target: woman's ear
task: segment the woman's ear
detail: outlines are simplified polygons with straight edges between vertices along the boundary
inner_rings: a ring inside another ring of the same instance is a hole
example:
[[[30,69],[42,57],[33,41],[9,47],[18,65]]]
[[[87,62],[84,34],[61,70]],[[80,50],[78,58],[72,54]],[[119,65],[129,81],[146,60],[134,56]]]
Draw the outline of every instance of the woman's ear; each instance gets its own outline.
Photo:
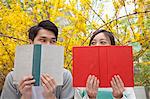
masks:
[[[33,42],[30,38],[29,40],[30,44],[33,44],[34,40]]]

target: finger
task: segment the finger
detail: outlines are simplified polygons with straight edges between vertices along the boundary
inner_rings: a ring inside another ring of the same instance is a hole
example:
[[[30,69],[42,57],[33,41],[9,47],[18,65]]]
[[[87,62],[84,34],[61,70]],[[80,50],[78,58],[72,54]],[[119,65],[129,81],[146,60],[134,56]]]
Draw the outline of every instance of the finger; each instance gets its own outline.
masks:
[[[27,85],[23,88],[28,89],[32,87],[32,85]]]
[[[42,86],[43,86],[45,91],[48,92],[49,90],[46,85],[46,84],[42,82]]]
[[[48,75],[47,73],[46,76],[49,81],[50,78],[52,82],[55,86],[56,84],[56,82],[53,77]]]
[[[120,83],[116,75],[114,75],[114,80],[117,87],[118,89],[120,84]]]
[[[35,82],[34,78],[33,80],[29,80],[24,82],[20,87],[22,89],[26,86],[32,86]]]
[[[122,87],[123,86],[124,88],[124,84],[122,80],[118,74],[117,77]]]
[[[120,77],[118,76],[120,75],[115,76],[118,77],[116,79],[118,83],[119,90],[122,92],[125,90],[124,87],[124,85]]]
[[[111,82],[111,86],[113,90],[113,91],[117,90],[112,80]]]
[[[120,91],[121,87],[122,88],[119,80],[117,76],[115,74],[114,78],[116,83],[116,85]]]
[[[99,84],[99,79],[98,81],[97,77],[95,77],[94,83],[93,86],[94,84],[93,90],[94,88],[93,92],[94,90],[94,96],[95,98],[98,92]]]
[[[49,91],[54,91],[55,87],[52,82],[50,78],[48,76],[48,79],[46,75],[42,75],[42,81]]]
[[[44,75],[41,76],[42,85],[45,87],[47,87],[46,89],[48,90],[49,89],[48,86],[46,86],[46,82],[47,84],[48,82],[44,77]]]
[[[114,89],[114,85],[112,81],[111,79],[111,83],[110,81],[112,89]]]
[[[118,91],[120,91],[122,93],[124,89],[123,86],[122,87],[118,77],[116,75],[114,76],[116,83],[116,87],[117,85]]]
[[[96,84],[98,85],[96,85],[98,89],[99,87],[100,82],[97,78],[97,83]]]
[[[88,82],[90,81],[91,77],[91,75],[89,75],[87,79],[87,83],[85,84],[90,84]]]
[[[34,79],[33,78],[33,76],[31,75],[27,75],[29,76],[25,76],[20,82],[19,85],[21,85],[26,81]]]
[[[86,84],[87,89],[91,88],[90,87],[90,81],[92,76],[90,75],[89,74]]]
[[[31,80],[33,80],[33,76],[31,75],[26,76],[21,80],[21,82],[19,83],[19,89],[23,89],[25,87],[26,83],[30,83],[30,82],[26,82],[26,81],[31,81],[31,83],[33,82]],[[33,83],[34,83],[35,81]],[[25,83],[26,82],[26,83]]]
[[[90,80],[89,83],[89,88],[92,89],[93,87],[93,85],[95,77],[96,76],[92,75]]]
[[[52,77],[47,74],[46,73],[45,77],[48,81],[52,88],[55,89],[56,87],[56,83],[53,77]]]
[[[111,81],[111,84],[112,88],[114,91],[117,90],[116,84],[114,78],[114,76]]]
[[[94,77],[93,84],[92,88],[95,90],[97,89],[97,79],[98,78]]]

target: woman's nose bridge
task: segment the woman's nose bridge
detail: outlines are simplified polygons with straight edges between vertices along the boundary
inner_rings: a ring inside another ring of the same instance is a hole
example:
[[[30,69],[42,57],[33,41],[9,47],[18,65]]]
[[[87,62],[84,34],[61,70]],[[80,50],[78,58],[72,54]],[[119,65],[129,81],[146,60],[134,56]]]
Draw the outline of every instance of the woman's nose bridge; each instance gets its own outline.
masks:
[[[96,42],[96,46],[100,46],[101,44],[98,42]]]

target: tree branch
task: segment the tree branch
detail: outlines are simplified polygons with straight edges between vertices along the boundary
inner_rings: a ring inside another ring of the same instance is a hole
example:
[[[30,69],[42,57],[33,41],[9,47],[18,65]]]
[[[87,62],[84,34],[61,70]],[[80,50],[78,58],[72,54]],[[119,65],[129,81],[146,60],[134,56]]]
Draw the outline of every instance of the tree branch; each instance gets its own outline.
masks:
[[[133,34],[134,39],[135,38],[135,34],[133,29],[131,25],[131,23],[128,16],[127,10],[125,5],[125,1],[123,0],[122,0],[124,4],[122,5],[124,6],[127,17],[128,22],[130,26],[130,28]]]
[[[1,32],[0,33],[0,37],[4,37],[12,39],[17,40],[24,42],[29,43],[28,41],[24,40],[11,36],[6,35]]]
[[[98,29],[103,28],[101,27],[108,25],[106,24],[110,24],[115,21],[126,17],[129,16],[135,15],[143,13],[143,14],[150,13],[150,11],[146,11],[142,12],[134,12],[134,13],[122,16],[110,21],[111,22],[106,23],[98,28]]]
[[[95,14],[101,19],[103,23],[106,23],[101,17],[92,7],[89,3],[87,3],[88,5]],[[108,29],[112,32],[109,26],[106,25]]]
[[[4,48],[8,55],[10,60],[11,60],[12,64],[14,63],[12,58],[11,57],[9,52],[5,47],[5,45],[2,41],[1,39],[0,41],[1,43],[4,47]]]

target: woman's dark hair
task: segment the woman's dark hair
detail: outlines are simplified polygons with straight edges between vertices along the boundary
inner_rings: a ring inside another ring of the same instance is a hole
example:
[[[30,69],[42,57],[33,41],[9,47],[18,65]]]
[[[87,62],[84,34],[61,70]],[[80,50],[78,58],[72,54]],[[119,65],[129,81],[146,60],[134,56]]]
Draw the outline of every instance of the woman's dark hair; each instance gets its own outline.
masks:
[[[108,36],[110,38],[111,44],[111,45],[115,45],[115,40],[113,35],[114,34],[110,32],[105,30],[99,30],[95,31],[90,39],[89,46],[90,46],[92,41],[96,35],[100,33],[104,33],[104,35]]]
[[[29,34],[29,40],[30,38],[33,42],[34,40],[34,39],[36,36],[39,30],[44,29],[49,30],[47,31],[52,31],[54,34],[56,38],[57,41],[58,31],[58,29],[55,24],[48,20],[43,20],[45,21],[41,21],[38,25],[32,27],[28,30]]]

